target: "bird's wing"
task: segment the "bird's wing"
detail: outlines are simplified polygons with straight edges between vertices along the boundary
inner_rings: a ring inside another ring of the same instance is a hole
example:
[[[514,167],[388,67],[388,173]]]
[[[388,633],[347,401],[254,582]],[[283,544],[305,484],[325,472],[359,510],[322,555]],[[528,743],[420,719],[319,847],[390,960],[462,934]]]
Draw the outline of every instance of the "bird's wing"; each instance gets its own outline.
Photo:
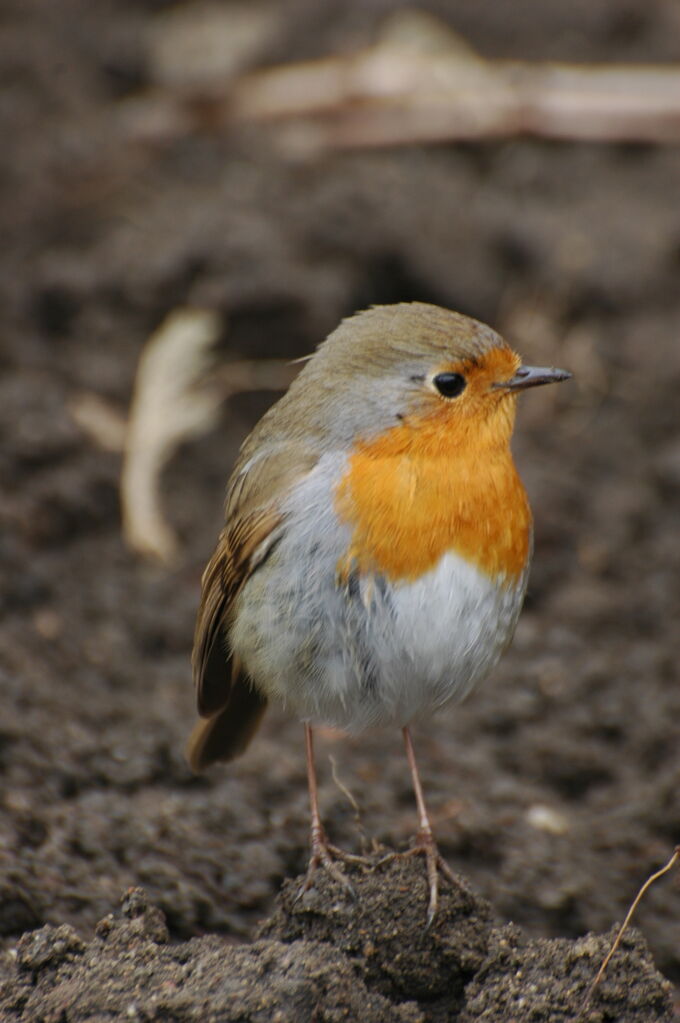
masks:
[[[257,726],[267,702],[244,676],[240,665],[227,646],[227,634],[235,599],[250,576],[263,564],[285,527],[281,504],[291,487],[315,467],[318,457],[304,445],[289,443],[271,449],[267,454],[248,460],[234,472],[228,489],[226,510],[227,521],[202,578],[202,595],[196,623],[192,661],[199,714],[208,720],[199,724],[189,743],[189,759],[193,767],[201,768],[216,759],[230,759],[243,749]]]

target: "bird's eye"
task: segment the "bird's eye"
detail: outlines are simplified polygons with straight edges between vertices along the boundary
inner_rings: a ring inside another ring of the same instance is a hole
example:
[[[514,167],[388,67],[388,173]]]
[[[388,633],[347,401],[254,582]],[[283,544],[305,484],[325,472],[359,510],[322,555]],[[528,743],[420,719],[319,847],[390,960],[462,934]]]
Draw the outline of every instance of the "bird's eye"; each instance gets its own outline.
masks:
[[[444,372],[436,375],[433,379],[433,383],[438,392],[445,398],[453,398],[459,396],[465,388],[467,382],[464,376],[458,373],[448,372]]]

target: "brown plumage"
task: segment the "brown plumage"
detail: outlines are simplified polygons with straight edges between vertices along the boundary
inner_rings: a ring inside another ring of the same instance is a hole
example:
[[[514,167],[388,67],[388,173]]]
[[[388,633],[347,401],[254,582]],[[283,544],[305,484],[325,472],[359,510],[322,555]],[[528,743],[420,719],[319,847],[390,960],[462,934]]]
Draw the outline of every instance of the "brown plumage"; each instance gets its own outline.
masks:
[[[245,445],[229,483],[226,506],[227,521],[202,578],[202,597],[196,623],[192,663],[198,710],[201,717],[189,740],[187,755],[192,770],[199,771],[217,761],[229,761],[244,751],[257,728],[266,708],[267,700],[255,689],[228,648],[227,637],[234,601],[250,575],[263,563],[276,541],[282,518],[276,507],[278,497],[314,466],[318,457],[299,445],[287,444],[245,469],[249,460]]]

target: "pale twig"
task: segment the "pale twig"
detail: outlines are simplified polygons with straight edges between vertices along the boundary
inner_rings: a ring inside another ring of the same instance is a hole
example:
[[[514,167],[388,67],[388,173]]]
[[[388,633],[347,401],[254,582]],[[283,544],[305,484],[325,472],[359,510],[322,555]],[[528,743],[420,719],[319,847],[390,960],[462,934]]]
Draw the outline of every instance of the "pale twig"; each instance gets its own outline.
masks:
[[[233,81],[204,83],[201,92],[152,93],[120,112],[126,116],[127,136],[160,140],[194,130],[223,130],[233,124],[272,123],[282,145],[297,156],[310,156],[329,148],[412,144],[433,141],[529,135],[562,139],[671,142],[680,140],[680,69],[675,65],[595,65],[483,59],[441,21],[417,11],[403,11],[391,18],[375,44],[356,52],[258,70]]]
[[[603,961],[595,978],[589,988],[582,1007],[580,1015],[583,1016],[589,1005],[594,992],[599,984],[613,956],[619,947],[623,937],[630,924],[632,917],[640,902],[652,884],[670,871],[680,858],[680,846],[676,846],[672,856],[664,866],[647,878],[635,897],[617,934],[611,949]]]

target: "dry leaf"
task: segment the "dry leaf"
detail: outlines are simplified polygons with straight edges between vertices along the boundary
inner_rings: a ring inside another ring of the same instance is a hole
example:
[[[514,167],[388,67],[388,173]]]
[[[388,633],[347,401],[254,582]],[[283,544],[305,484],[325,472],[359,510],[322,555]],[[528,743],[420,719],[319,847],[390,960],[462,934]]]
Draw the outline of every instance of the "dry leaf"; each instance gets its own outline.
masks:
[[[124,537],[130,548],[169,564],[176,554],[178,545],[175,533],[165,520],[160,506],[159,481],[162,470],[180,443],[206,431],[214,424],[221,399],[219,392],[205,386],[205,375],[211,361],[210,354],[221,328],[220,317],[210,310],[185,308],[171,313],[146,344],[139,361],[125,442],[121,482],[121,495]]]

